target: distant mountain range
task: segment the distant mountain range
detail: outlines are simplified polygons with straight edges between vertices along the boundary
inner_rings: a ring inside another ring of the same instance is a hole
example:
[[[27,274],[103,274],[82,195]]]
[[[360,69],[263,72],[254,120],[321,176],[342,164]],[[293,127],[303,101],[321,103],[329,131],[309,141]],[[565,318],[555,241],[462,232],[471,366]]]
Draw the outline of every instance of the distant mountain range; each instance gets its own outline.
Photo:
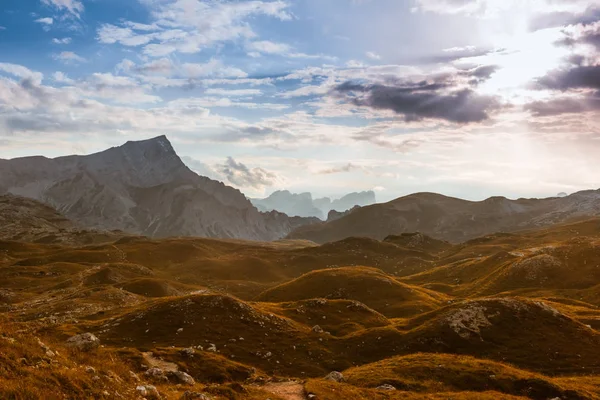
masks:
[[[311,217],[316,217],[323,220],[327,219],[330,211],[344,212],[357,206],[364,206],[376,203],[375,193],[371,191],[357,192],[348,194],[338,199],[333,200],[328,197],[314,199],[311,193],[304,193],[296,194],[286,190],[273,192],[269,197],[262,199],[249,199],[260,211],[277,211],[282,212],[290,216]]]
[[[568,196],[540,199],[526,199],[510,200],[503,197],[494,197],[478,202],[473,202],[432,193],[417,193],[388,202],[355,209],[335,219],[301,227],[288,236],[294,239],[306,239],[319,243],[335,241],[353,236],[368,237],[381,240],[390,235],[396,235],[408,232],[421,232],[436,238],[454,242],[461,242],[497,232],[510,232],[547,226],[600,215],[600,190],[590,190],[575,193]]]
[[[51,159],[39,156],[0,161],[0,195],[8,193],[38,200],[51,206],[82,227],[106,230],[117,230],[154,237],[175,236],[193,236],[250,239],[255,240],[274,240],[283,237],[299,226],[316,220],[293,218],[278,212],[260,213],[240,191],[192,172],[181,160],[165,136],[161,136],[150,140],[132,142],[98,153],[86,156],[70,156]]]
[[[250,200],[239,191],[222,183],[196,174],[185,165],[164,135],[150,140],[131,142],[88,156],[70,156],[51,159],[39,156],[0,161],[0,196],[4,237],[49,241],[74,241],[71,233],[80,230],[106,231],[107,238],[112,230],[151,237],[190,236],[243,239],[269,241],[283,238],[304,239],[322,243],[358,236],[379,239],[408,232],[421,232],[435,238],[457,243],[496,232],[512,232],[600,215],[600,190],[591,190],[544,199],[526,199],[510,200],[503,197],[493,197],[483,201],[473,202],[431,193],[419,193],[399,198],[387,203],[375,204],[374,192],[352,193],[334,201],[328,198],[314,199],[310,193],[294,194],[287,191],[276,192],[267,198]],[[12,225],[13,214],[26,221],[25,225]],[[14,195],[39,201],[52,208],[36,203],[29,203]],[[97,241],[98,233],[91,233],[84,241]]]

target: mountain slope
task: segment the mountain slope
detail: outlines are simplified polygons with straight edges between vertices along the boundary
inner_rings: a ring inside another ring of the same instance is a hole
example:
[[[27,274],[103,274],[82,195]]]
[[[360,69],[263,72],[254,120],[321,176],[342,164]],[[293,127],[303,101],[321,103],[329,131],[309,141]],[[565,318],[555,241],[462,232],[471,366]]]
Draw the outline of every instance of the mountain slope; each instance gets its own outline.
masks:
[[[51,159],[43,157],[31,157],[9,160],[0,160],[0,193],[10,193],[36,199],[54,207],[69,218],[87,228],[106,229],[117,229],[132,233],[158,237],[171,236],[193,236],[271,240],[280,238],[305,221],[289,218],[282,214],[261,214],[239,190],[193,173],[181,160],[165,136],[148,140],[132,142],[98,153],[86,156],[70,156]]]
[[[408,232],[421,232],[435,238],[455,242],[460,242],[491,233],[503,231],[508,232],[551,225],[576,219],[600,215],[600,190],[579,192],[566,197],[559,198],[510,200],[502,197],[494,197],[478,202],[468,201],[432,193],[419,193],[399,198],[387,203],[373,205],[357,209],[336,220],[302,227],[290,234],[289,238],[310,240],[320,243],[339,240],[352,236],[363,236],[381,240],[390,235],[397,235]]]

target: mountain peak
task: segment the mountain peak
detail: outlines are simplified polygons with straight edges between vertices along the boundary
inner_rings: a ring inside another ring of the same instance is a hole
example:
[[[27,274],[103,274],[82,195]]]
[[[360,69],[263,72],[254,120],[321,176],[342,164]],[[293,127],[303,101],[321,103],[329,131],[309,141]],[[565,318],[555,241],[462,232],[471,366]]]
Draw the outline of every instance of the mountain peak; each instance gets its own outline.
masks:
[[[172,145],[166,136],[167,135],[161,135],[156,137],[144,140],[136,141],[128,141],[120,147],[125,148],[138,148],[144,150],[144,151],[153,150],[158,153],[175,154],[176,153]]]

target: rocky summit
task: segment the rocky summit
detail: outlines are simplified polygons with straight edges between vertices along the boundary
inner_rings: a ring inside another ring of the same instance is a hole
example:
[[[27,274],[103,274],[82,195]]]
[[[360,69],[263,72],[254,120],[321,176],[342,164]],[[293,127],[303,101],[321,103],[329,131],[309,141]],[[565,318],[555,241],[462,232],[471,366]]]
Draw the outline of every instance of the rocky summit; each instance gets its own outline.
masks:
[[[98,153],[85,156],[70,156],[51,159],[43,157],[30,157],[7,160],[0,160],[0,194],[12,194],[40,201],[56,209],[81,227],[90,229],[117,230],[154,237],[189,236],[232,238],[255,240],[272,240],[284,237],[294,229],[312,220],[299,218],[290,218],[279,212],[260,213],[238,190],[192,172],[181,160],[165,136],[161,136],[149,140],[132,142]]]

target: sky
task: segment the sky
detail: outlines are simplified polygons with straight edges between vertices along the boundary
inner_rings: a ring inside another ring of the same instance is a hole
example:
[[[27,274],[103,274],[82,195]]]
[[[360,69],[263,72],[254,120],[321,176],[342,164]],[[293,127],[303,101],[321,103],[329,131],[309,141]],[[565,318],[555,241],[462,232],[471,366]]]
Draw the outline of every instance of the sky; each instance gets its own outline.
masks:
[[[423,190],[474,200],[499,195],[511,198],[542,197],[600,188],[600,0],[3,0],[0,15],[0,158],[89,154],[130,141],[166,135],[185,163],[194,171],[238,188],[251,197],[262,197],[280,189],[334,197],[353,191],[374,190],[380,202]]]

